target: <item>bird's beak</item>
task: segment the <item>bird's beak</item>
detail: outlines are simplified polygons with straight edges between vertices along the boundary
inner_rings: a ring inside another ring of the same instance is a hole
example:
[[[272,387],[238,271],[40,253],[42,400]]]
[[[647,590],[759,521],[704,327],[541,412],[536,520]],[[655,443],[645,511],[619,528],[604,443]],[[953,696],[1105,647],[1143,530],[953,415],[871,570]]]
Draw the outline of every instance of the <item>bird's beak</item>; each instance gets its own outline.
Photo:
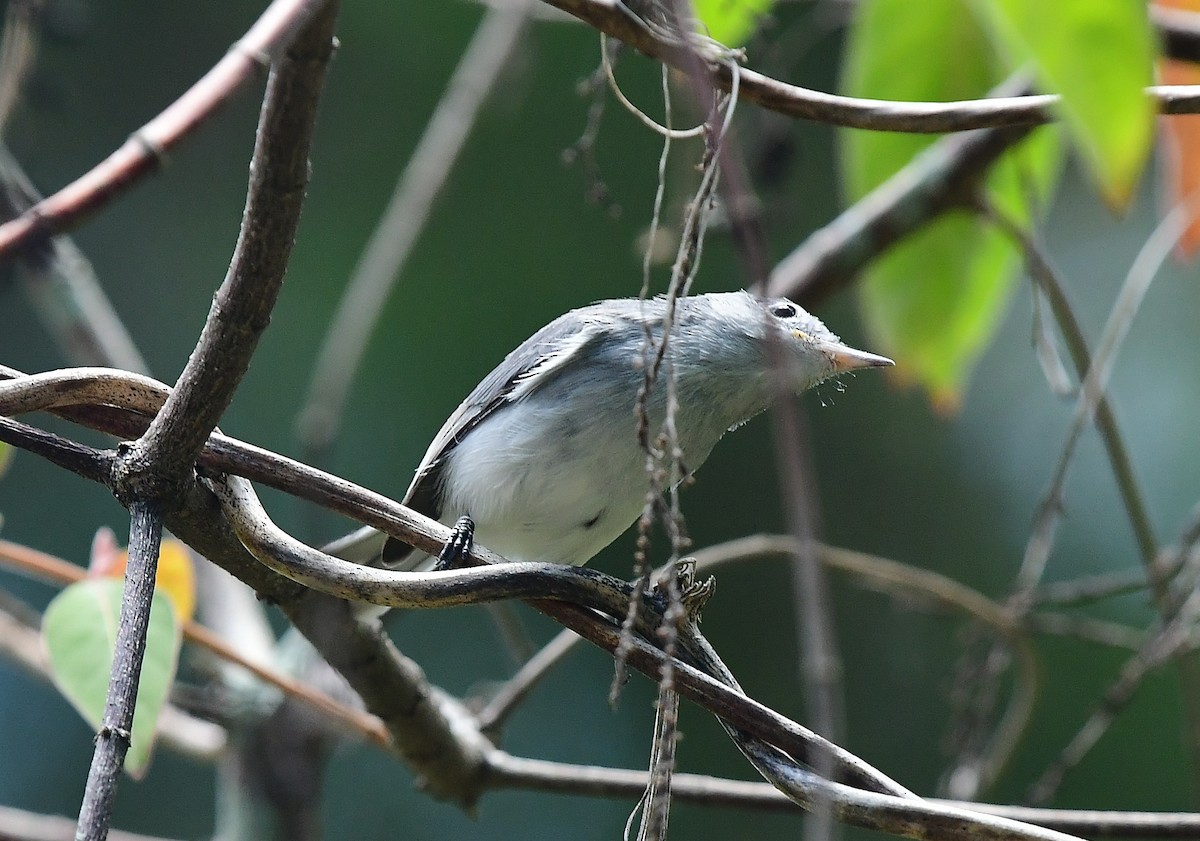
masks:
[[[825,353],[832,362],[835,374],[861,368],[874,367],[884,367],[894,365],[894,361],[886,357],[855,349],[839,343],[817,344],[818,349]]]

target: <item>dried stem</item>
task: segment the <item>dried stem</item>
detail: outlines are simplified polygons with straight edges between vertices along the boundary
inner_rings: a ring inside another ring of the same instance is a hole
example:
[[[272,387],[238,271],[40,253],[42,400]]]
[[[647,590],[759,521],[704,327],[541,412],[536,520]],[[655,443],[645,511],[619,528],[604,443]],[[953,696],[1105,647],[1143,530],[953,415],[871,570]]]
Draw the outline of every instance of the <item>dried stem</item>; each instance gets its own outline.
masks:
[[[104,206],[161,165],[164,156],[230,99],[238,88],[252,79],[271,62],[280,51],[325,3],[321,0],[275,0],[251,28],[220,61],[175,102],[136,132],[104,161],[72,183],[35,205],[17,218],[0,226],[0,260],[11,257],[17,250],[41,238],[67,230]]]
[[[320,465],[338,433],[349,394],[368,342],[374,335],[385,304],[479,114],[526,31],[531,0],[518,0],[489,7],[478,27],[406,167],[348,283],[320,348],[297,427],[306,459]]]
[[[954,102],[904,102],[864,99],[832,95],[783,82],[746,68],[739,70],[745,99],[767,109],[790,116],[831,125],[886,131],[941,133],[993,127],[1038,125],[1050,121],[1060,98],[1051,95],[1021,96]],[[548,4],[571,14],[609,36],[618,38],[643,53],[687,73],[690,49],[675,38],[665,37],[661,27],[648,24],[625,4],[603,0],[546,0]],[[1200,107],[1200,86],[1151,86],[1147,91],[1165,114],[1195,113]],[[705,66],[713,85],[727,91],[732,87],[732,71],[726,63],[710,62]]]
[[[116,494],[174,497],[178,484],[191,481],[191,469],[202,446],[227,407],[267,324],[282,284],[308,182],[310,144],[317,103],[333,47],[333,26],[339,5],[331,0],[304,30],[271,73],[260,118],[243,221],[227,276],[216,294],[200,338],[170,397],[144,434],[126,454],[114,477]]]
[[[161,516],[154,505],[137,500],[130,507],[131,520],[128,561],[108,693],[101,726],[96,737],[96,745],[79,814],[76,838],[82,841],[103,841],[108,834],[117,782],[130,743],[136,699],[154,590],[155,573],[162,530]]]

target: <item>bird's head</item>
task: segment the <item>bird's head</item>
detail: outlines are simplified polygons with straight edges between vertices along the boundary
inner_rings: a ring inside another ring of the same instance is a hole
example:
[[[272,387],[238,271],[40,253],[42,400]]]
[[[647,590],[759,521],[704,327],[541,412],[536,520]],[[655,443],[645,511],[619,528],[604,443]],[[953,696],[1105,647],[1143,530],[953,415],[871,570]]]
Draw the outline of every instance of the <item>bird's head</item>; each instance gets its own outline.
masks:
[[[788,364],[789,374],[795,378],[796,391],[802,391],[832,376],[862,368],[891,366],[895,363],[889,358],[853,348],[845,344],[817,318],[786,298],[757,299],[764,313],[764,322],[778,330],[775,335],[779,342],[779,351]]]

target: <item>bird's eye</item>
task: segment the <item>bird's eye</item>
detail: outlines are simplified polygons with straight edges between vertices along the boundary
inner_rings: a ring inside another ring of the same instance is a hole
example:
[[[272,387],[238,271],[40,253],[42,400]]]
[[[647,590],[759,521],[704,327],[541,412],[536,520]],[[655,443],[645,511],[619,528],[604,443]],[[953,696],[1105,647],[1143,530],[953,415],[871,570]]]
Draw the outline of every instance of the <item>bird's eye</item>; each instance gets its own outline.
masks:
[[[785,319],[797,316],[797,309],[793,304],[786,302],[781,302],[771,305],[770,310],[771,314],[777,317]]]

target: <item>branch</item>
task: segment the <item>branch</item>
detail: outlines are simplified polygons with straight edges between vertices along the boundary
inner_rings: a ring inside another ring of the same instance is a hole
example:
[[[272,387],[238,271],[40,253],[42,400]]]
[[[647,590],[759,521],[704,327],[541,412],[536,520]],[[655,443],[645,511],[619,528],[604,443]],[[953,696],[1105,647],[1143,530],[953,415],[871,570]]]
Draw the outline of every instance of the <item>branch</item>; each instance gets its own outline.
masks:
[[[286,267],[307,179],[309,145],[317,98],[330,53],[338,3],[329,1],[300,34],[273,69],[262,108],[246,208],[234,258],[225,282],[217,293],[203,333],[177,385],[142,437],[119,450],[108,484],[131,512],[130,546],[115,649],[105,711],[79,815],[77,838],[101,840],[107,835],[118,776],[129,744],[156,572],[163,511],[179,504],[192,480],[194,460],[230,399],[267,324]]]
[[[147,365],[115,311],[87,258],[69,238],[61,236],[48,239],[40,248],[27,248],[18,264],[17,275],[28,297],[67,359],[73,364],[96,364],[143,372],[147,371]],[[17,216],[42,198],[7,148],[0,145],[0,210],[6,219]],[[10,13],[25,3],[10,5]]]
[[[123,457],[113,476],[116,495],[172,498],[178,485],[191,480],[191,470],[199,451],[230,402],[266,327],[282,284],[308,182],[310,142],[318,98],[333,48],[333,28],[339,3],[328,1],[272,71],[261,113],[246,204],[235,252],[225,279],[215,296],[204,329],[170,397],[144,434]]]
[[[1155,3],[1148,8],[1151,22],[1158,28],[1162,43],[1162,48],[1165,54],[1171,58],[1183,61],[1200,62],[1200,14],[1194,11],[1172,8]]]
[[[96,743],[78,819],[77,838],[101,841],[107,837],[118,777],[130,744],[134,713],[154,589],[155,573],[162,531],[162,521],[155,505],[137,499],[130,507],[131,519],[128,558],[111,674],[102,722],[96,737]]]
[[[339,703],[328,695],[257,661],[204,625],[190,620],[181,625],[184,639],[206,650],[225,661],[247,671],[257,679],[310,706],[338,724],[342,730],[386,749],[392,749],[391,741],[377,719],[362,712]],[[21,573],[47,581],[57,586],[65,586],[86,579],[86,572],[75,564],[23,545],[0,539],[0,562]]]
[[[69,841],[76,838],[74,821],[66,817],[39,814],[6,806],[0,806],[0,837],[9,841]],[[108,841],[171,841],[168,839],[117,830],[110,830],[107,835]]]
[[[874,130],[919,133],[946,133],[973,129],[1039,125],[1051,121],[1060,97],[1053,95],[1033,95],[953,102],[902,102],[845,97],[806,89],[745,68],[739,70],[741,97],[768,109],[790,116],[833,125]],[[569,13],[607,35],[618,38],[646,55],[687,73],[690,49],[667,37],[640,18],[620,0],[545,0],[548,4]],[[1200,108],[1200,86],[1151,86],[1146,93],[1156,99],[1163,114],[1196,113]],[[726,65],[710,62],[706,67],[714,85],[728,92],[732,84],[731,72]]]
[[[338,432],[350,389],[390,292],[399,277],[480,110],[527,29],[531,0],[519,0],[490,6],[479,25],[406,167],[346,286],[319,351],[297,427],[306,458],[319,464]]]
[[[2,39],[0,39],[0,137],[5,133],[33,66],[38,47],[41,19],[45,11],[44,5],[36,2],[18,2],[8,5],[5,14]]]
[[[488,732],[497,730],[525,699],[541,679],[583,640],[572,631],[564,630],[558,634],[526,661],[513,677],[500,686],[476,716],[481,730]]]
[[[137,131],[104,161],[72,183],[35,205],[19,217],[0,226],[0,261],[13,256],[17,250],[37,240],[66,230],[106,205],[143,177],[161,166],[164,156],[230,99],[237,90],[269,65],[296,34],[324,4],[322,0],[276,0],[221,60],[176,101]]]
[[[1047,297],[1079,378],[1085,380],[1093,364],[1092,355],[1064,288],[1047,256],[1023,227],[993,206],[985,205],[980,210],[1022,249],[1030,275]],[[1109,400],[1101,393],[1095,403],[1096,424],[1105,446],[1134,534],[1143,563],[1147,570],[1157,601],[1164,603],[1167,597],[1165,583],[1158,580],[1153,567],[1157,552],[1157,543],[1141,491]]]
[[[1106,689],[1096,707],[1066,746],[1029,789],[1028,797],[1031,802],[1044,802],[1053,795],[1067,771],[1076,766],[1095,745],[1117,717],[1118,713],[1128,705],[1148,674],[1171,658],[1193,649],[1193,635],[1196,622],[1200,615],[1200,592],[1193,592],[1170,621],[1165,621],[1158,632],[1145,639],[1137,652],[1124,663],[1117,676]],[[1195,677],[1195,659],[1185,656],[1180,664],[1185,682],[1185,690],[1195,689],[1195,684],[1186,682]],[[1193,721],[1189,721],[1189,746],[1195,755],[1196,745],[1192,740],[1197,736]]]
[[[867,263],[944,212],[962,205],[963,200],[985,179],[993,164],[1028,135],[1033,127],[1013,127],[983,130],[945,137],[932,144],[898,172],[808,238],[773,268],[767,294],[791,298],[810,307],[853,279]]]
[[[628,587],[595,571],[554,564],[506,564],[503,569],[468,569],[442,573],[394,573],[360,566],[325,556],[274,530],[267,518],[238,511],[251,491],[240,485],[236,491],[225,490],[230,511],[240,521],[241,538],[262,555],[262,559],[331,592],[385,603],[427,607],[517,597],[569,597],[610,612],[623,613]],[[290,589],[258,564],[249,562],[242,546],[216,511],[211,495],[191,493],[183,507],[168,514],[169,528],[200,552],[261,591],[272,595],[337,668],[349,656],[361,673],[346,675],[358,691],[377,690],[381,683],[361,676],[363,661],[394,661],[398,654],[374,629],[366,629],[345,616],[338,639],[325,638],[313,611],[306,610],[296,589]],[[353,516],[420,548],[435,550],[449,537],[449,529],[385,498],[314,469],[222,437],[226,451],[241,451],[269,483]],[[832,753],[846,778],[884,790],[904,790],[856,759],[754,701],[681,663],[680,681],[688,693],[741,728],[763,736],[800,757]],[[560,603],[540,602],[535,606],[602,646],[617,645],[611,629],[593,615]],[[79,371],[35,376],[36,388],[20,381],[0,386],[0,411],[5,411],[5,388],[16,394],[40,394],[47,403],[58,401],[69,404],[79,399],[65,390],[46,387],[47,381],[84,378]],[[110,398],[152,409],[154,398],[161,401],[163,388],[149,395],[138,392],[147,378],[125,377],[129,386],[123,393],[109,385]],[[646,646],[635,651],[637,665],[655,676],[663,661],[662,653]],[[218,457],[214,449],[200,461],[241,465],[239,458]],[[477,563],[503,560],[479,547],[472,555]],[[285,560],[273,557],[266,550],[280,547],[296,553]],[[387,714],[365,697],[368,707],[392,727]],[[0,438],[5,438],[15,421],[0,422]],[[384,693],[377,699],[389,709],[394,693]],[[121,378],[115,372],[103,371],[111,382]],[[62,442],[70,453],[80,446]],[[368,659],[363,651],[377,651]],[[392,672],[388,680],[402,679]]]
[[[1193,839],[1200,836],[1200,814],[1051,809],[932,799],[927,803],[1010,819],[1059,831],[1092,837]],[[488,755],[488,782],[491,787],[614,798],[637,797],[646,787],[649,775],[644,771],[577,765],[518,757],[497,750]],[[709,807],[726,807],[795,813],[798,805],[767,783],[713,778],[697,774],[677,773],[673,781],[673,795],[679,800]]]

